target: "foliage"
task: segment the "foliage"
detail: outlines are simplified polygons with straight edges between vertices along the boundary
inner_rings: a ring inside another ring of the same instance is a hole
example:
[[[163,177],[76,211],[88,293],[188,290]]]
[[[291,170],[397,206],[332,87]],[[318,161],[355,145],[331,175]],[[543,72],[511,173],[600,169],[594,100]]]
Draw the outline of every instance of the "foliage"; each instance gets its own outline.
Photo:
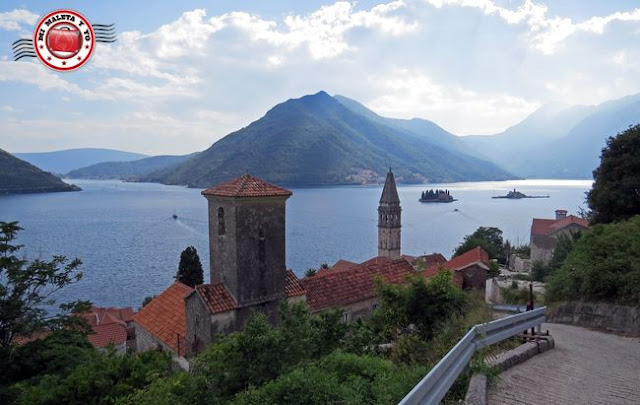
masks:
[[[383,284],[380,279],[376,279],[379,299],[379,308],[374,314],[372,320],[373,324],[380,329],[386,337],[393,338],[399,328],[405,328],[411,325],[415,325],[423,337],[428,338],[435,332],[434,326],[444,321],[454,314],[461,312],[465,305],[465,294],[452,283],[452,273],[445,269],[441,269],[438,273],[427,281],[420,276],[408,277],[408,285]]]
[[[506,256],[503,245],[502,231],[498,228],[494,227],[479,227],[473,234],[465,236],[463,241],[454,251],[454,257],[459,256],[468,251],[478,246],[482,247],[488,254],[490,259],[497,259],[501,263],[506,263]]]
[[[317,271],[316,269],[312,268],[308,268],[305,272],[304,276],[307,277],[312,277],[316,275]]]
[[[302,404],[325,403],[356,404],[397,404],[428,371],[425,367],[414,367],[398,366],[380,358],[371,356],[361,356],[337,351],[307,366],[298,368],[259,388],[252,388],[236,397],[232,403],[237,405],[260,404]]]
[[[204,281],[202,264],[199,257],[196,249],[192,246],[189,246],[181,252],[179,265],[176,276],[176,280],[191,287],[195,287],[197,285],[203,284]]]
[[[22,246],[13,244],[18,232],[22,229],[17,222],[0,222],[0,356],[11,356],[11,348],[17,336],[28,336],[47,328],[53,329],[65,326],[85,326],[78,317],[71,316],[73,312],[87,310],[88,302],[77,301],[60,305],[61,313],[56,315],[48,315],[45,306],[52,306],[55,302],[51,297],[56,292],[63,288],[80,280],[82,274],[77,271],[82,262],[78,258],[69,261],[63,256],[53,256],[51,261],[35,260],[30,263],[16,256]]]
[[[492,259],[489,263],[489,268],[487,271],[487,277],[495,277],[499,275],[500,275],[500,268],[497,260],[496,259]]]
[[[0,375],[0,403],[11,403],[15,401],[16,390],[10,388],[10,385],[31,379],[36,380],[46,374],[65,375],[81,364],[94,360],[98,354],[88,341],[86,335],[74,330],[62,329],[51,333],[44,338],[35,340],[25,344],[17,346],[13,349],[11,359],[7,356],[0,357],[0,367],[3,371]]]
[[[72,191],[81,190],[77,186],[67,184],[53,174],[45,172],[35,166],[15,157],[4,150],[0,149],[0,194],[13,193],[42,192],[67,191]]]
[[[518,283],[514,280],[512,283],[512,285],[507,288],[501,288],[501,294],[504,299],[505,303],[515,305],[521,305],[528,304],[530,300],[530,296],[529,287],[527,286],[524,288],[520,288]],[[533,299],[535,304],[537,298],[534,293]]]
[[[150,303],[156,296],[148,296],[144,298],[141,304],[141,307],[143,307]]]
[[[571,252],[567,256],[559,270],[549,277],[547,285],[547,298],[551,301],[574,299],[625,303],[636,305],[640,304],[640,263],[638,259],[640,255],[640,216],[636,216],[628,220],[610,224],[595,226],[576,241]]]
[[[527,244],[523,244],[519,246],[512,246],[511,249],[510,253],[514,253],[523,258],[529,258],[530,256],[531,250],[529,245]]]
[[[591,209],[593,223],[610,223],[626,219],[640,214],[640,125],[636,125],[620,133],[615,137],[609,137],[606,147],[602,150],[600,166],[593,172],[594,182],[592,189],[587,193],[587,201]]]
[[[207,377],[209,386],[216,387],[219,397],[228,397],[250,386],[261,385],[276,378],[281,374],[288,371],[300,363],[315,359],[327,354],[337,348],[347,331],[347,326],[341,322],[341,311],[329,311],[316,316],[311,316],[305,306],[301,304],[288,305],[284,304],[281,309],[281,322],[278,328],[272,326],[263,314],[255,313],[247,323],[243,331],[220,337],[195,360],[194,373]]]
[[[50,374],[42,376],[36,384],[21,383],[16,385],[16,389],[19,393],[16,404],[25,404],[93,403],[98,404],[113,404],[120,398],[132,394],[135,390],[143,388],[159,378],[169,375],[171,371],[171,360],[167,354],[152,351],[136,355],[128,355],[122,356],[114,354],[103,355],[96,360],[78,366],[72,372],[65,376]]]

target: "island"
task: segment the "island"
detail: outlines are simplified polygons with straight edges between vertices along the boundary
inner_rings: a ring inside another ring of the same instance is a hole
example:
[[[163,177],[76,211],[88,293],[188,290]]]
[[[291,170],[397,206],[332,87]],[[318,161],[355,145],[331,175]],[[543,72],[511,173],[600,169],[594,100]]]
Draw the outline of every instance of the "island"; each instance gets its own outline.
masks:
[[[421,197],[418,201],[425,203],[449,203],[458,200],[453,198],[450,194],[449,190],[433,189],[427,190],[422,192]]]
[[[511,190],[506,195],[502,196],[494,196],[491,198],[496,199],[513,199],[532,198],[549,198],[549,195],[531,196],[526,195],[520,192],[515,189]]]

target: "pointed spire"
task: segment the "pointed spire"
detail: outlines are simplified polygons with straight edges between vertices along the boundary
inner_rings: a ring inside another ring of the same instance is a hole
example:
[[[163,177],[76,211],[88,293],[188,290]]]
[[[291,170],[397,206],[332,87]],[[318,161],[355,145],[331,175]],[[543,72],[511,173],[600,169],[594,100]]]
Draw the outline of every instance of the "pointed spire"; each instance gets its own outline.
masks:
[[[390,167],[386,179],[380,201],[380,203],[395,204],[399,204],[400,202],[396,186],[394,175]]]

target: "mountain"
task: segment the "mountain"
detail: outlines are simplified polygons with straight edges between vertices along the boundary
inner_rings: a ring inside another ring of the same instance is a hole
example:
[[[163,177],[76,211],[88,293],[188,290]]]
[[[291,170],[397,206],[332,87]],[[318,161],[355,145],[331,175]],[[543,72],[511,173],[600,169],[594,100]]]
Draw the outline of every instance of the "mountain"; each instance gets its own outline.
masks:
[[[4,150],[0,149],[0,194],[34,193],[43,192],[72,191],[80,191],[79,187],[65,183],[59,178],[49,173],[44,172],[31,164],[15,157]]]
[[[135,180],[154,171],[162,169],[166,169],[184,162],[198,153],[192,153],[194,154],[174,156],[170,155],[150,157],[138,160],[123,162],[105,162],[99,163],[71,171],[64,176],[68,178],[89,179],[112,179]]]
[[[356,111],[357,106],[345,107],[343,99],[336,99],[324,92],[295,99],[291,99],[274,107],[263,117],[248,126],[226,136],[201,153],[175,168],[162,170],[143,177],[143,181],[156,181],[168,184],[184,184],[194,187],[207,187],[249,171],[256,176],[275,183],[296,186],[379,183],[389,167],[393,167],[398,182],[410,183],[509,179],[514,177],[493,163],[440,146],[424,134],[415,133],[398,125],[393,125],[369,111]]]
[[[141,154],[110,149],[86,148],[82,148],[39,153],[16,153],[13,155],[36,166],[45,171],[61,174],[80,168],[102,162],[112,161],[130,161],[144,158],[149,156]]]
[[[599,164],[600,152],[609,136],[613,136],[625,129],[640,122],[640,95],[634,95],[617,100],[606,102],[596,106],[545,106],[535,112],[520,123],[507,129],[503,133],[491,136],[471,136],[461,137],[461,141],[481,155],[519,176],[527,178],[592,178],[592,172]]]
[[[356,101],[339,95],[333,97],[347,108],[354,112],[382,125],[390,126],[422,136],[431,143],[437,146],[467,154],[472,153],[470,149],[462,142],[458,136],[450,133],[431,121],[417,118],[409,119],[400,119],[383,117],[368,109],[363,105]]]

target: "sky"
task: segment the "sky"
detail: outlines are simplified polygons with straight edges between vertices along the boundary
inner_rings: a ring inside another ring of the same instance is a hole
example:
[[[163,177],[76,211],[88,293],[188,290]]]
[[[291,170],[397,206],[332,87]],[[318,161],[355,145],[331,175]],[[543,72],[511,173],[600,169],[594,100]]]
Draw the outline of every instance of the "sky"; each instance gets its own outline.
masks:
[[[595,104],[640,92],[640,4],[634,1],[564,0],[515,0],[287,1],[111,1],[107,2],[2,0],[0,8],[0,147],[10,152],[36,152],[85,147],[111,148],[149,154],[183,154],[205,149],[220,138],[259,119],[276,104],[322,90],[356,99],[381,115],[400,118],[418,117],[430,120],[457,135],[483,135],[499,133],[548,103]],[[79,11],[95,24],[115,23],[119,36],[114,44],[98,43],[90,61],[77,71],[58,73],[47,68],[35,59],[12,60],[11,45],[16,39],[30,37],[39,18],[50,11],[64,8]]]

